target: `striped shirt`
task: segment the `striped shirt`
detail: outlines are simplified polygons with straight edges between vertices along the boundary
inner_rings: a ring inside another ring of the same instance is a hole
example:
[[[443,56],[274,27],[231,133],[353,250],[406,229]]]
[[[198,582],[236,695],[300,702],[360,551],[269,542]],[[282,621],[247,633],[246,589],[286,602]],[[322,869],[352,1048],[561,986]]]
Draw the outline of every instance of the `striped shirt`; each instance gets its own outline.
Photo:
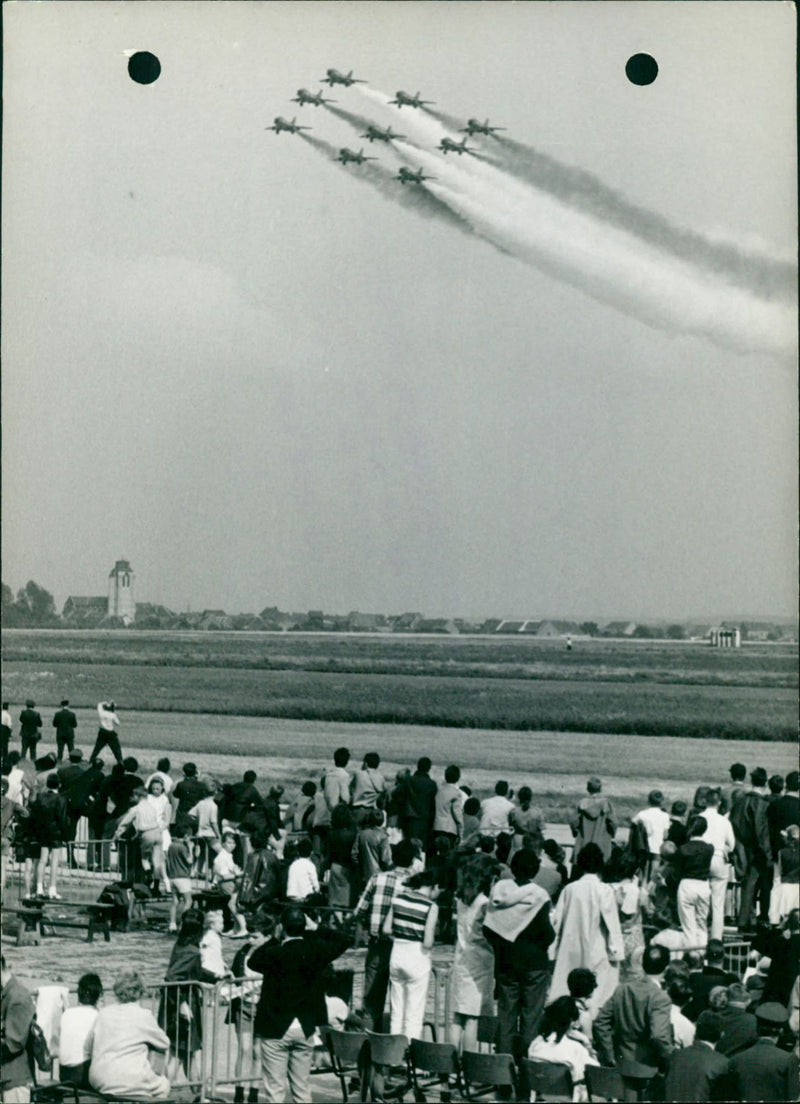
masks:
[[[425,895],[402,886],[394,896],[393,907],[392,938],[422,942],[424,939],[426,922],[433,903],[431,899]]]

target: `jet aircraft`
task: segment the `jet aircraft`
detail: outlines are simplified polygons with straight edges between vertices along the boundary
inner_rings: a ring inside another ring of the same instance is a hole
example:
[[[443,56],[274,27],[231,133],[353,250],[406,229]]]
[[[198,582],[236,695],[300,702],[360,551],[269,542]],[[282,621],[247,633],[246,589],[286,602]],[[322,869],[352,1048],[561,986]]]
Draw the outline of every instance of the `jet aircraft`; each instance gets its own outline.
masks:
[[[483,134],[488,136],[497,131],[508,129],[503,127],[491,126],[490,127],[488,117],[483,124],[478,119],[470,118],[467,123],[467,126],[462,130],[470,136],[478,133]]]
[[[363,149],[357,152],[357,153],[347,148],[342,148],[339,152],[339,156],[335,159],[343,164],[352,163],[361,164],[368,160],[377,160],[377,158],[364,155]]]
[[[424,105],[434,103],[434,101],[425,101],[420,99],[420,93],[418,92],[414,95],[401,91],[397,91],[395,100],[388,101],[390,104],[394,104],[401,108],[405,106],[420,108]]]
[[[394,133],[390,126],[386,130],[382,130],[378,127],[370,125],[365,133],[361,137],[365,138],[371,142],[378,140],[388,142],[394,139],[405,139],[404,135]]]
[[[467,137],[459,143],[448,137],[443,137],[438,148],[444,153],[452,152],[460,154],[477,152],[466,146]]]
[[[324,98],[321,90],[316,94],[312,94],[307,89],[302,88],[297,91],[297,96],[290,102],[296,102],[301,106],[306,105],[321,106],[327,103],[335,103],[336,101]]]
[[[355,83],[366,83],[366,81],[359,79],[353,77],[353,69],[347,74],[343,74],[335,69],[328,69],[324,78],[323,77],[321,83],[328,83],[331,87],[335,84],[339,84],[348,87]]]
[[[400,167],[398,174],[394,179],[398,180],[402,184],[421,184],[425,181],[430,180],[434,180],[435,178],[423,175],[422,168],[415,172],[405,167]]]
[[[275,131],[278,135],[281,131],[294,134],[304,130],[309,130],[312,128],[305,126],[299,126],[294,118],[290,122],[279,116],[274,119],[274,125],[265,129]]]

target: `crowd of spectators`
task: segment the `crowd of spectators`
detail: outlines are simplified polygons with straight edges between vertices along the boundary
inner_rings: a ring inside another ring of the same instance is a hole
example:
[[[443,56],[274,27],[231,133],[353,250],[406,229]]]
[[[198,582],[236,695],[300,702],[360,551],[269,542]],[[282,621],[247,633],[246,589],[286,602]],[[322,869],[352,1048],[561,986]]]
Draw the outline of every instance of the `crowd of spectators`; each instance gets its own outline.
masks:
[[[118,760],[107,775],[99,758],[86,764],[65,729],[59,741],[62,763],[47,764],[10,750],[3,765],[3,879],[12,849],[24,865],[24,892],[59,897],[59,858],[85,816],[92,834],[85,851],[89,869],[109,870],[111,842],[118,842],[121,871],[169,898],[169,931],[176,935],[166,981],[214,984],[233,977],[251,979],[238,995],[234,1016],[248,1012],[259,1050],[266,1100],[310,1100],[309,1078],[317,1028],[331,1017],[323,980],[330,964],[352,945],[359,924],[367,940],[361,998],[346,1019],[347,1026],[423,1038],[434,954],[450,946],[450,1041],[462,1052],[476,1049],[480,1018],[496,1015],[498,1052],[568,1065],[578,1099],[585,1099],[585,1070],[595,1064],[618,1069],[630,1100],[781,1100],[797,1098],[798,960],[800,949],[800,805],[798,772],[774,777],[733,764],[730,785],[699,785],[691,802],[653,790],[624,833],[600,779],[590,778],[572,819],[573,856],[550,836],[530,785],[515,793],[503,779],[481,800],[451,763],[436,780],[429,757],[387,779],[377,752],[368,752],[355,770],[347,747],[335,749],[333,763],[286,796],[279,785],[263,791],[253,769],[232,785],[201,774],[189,761],[177,781],[166,758],[144,779],[136,759],[120,757],[113,703],[100,703],[101,736]],[[128,973],[114,982],[115,1003],[97,1009],[103,987],[93,974],[82,977],[60,1073],[104,1092],[164,1100],[180,1067],[190,1077],[204,1043],[200,1010],[171,1007],[166,989],[156,1018],[141,1005],[142,979]],[[3,1099],[25,1099],[26,993],[3,963]],[[747,975],[725,970],[725,914],[730,888],[741,886],[734,935],[751,943],[758,958]],[[231,969],[226,965],[223,938],[243,940]],[[171,1055],[159,1071],[146,1060],[154,1050]],[[193,1026],[176,1037],[174,1024],[183,1017]],[[85,1027],[86,1048],[82,1058],[77,1038]],[[29,730],[22,750],[36,750]]]

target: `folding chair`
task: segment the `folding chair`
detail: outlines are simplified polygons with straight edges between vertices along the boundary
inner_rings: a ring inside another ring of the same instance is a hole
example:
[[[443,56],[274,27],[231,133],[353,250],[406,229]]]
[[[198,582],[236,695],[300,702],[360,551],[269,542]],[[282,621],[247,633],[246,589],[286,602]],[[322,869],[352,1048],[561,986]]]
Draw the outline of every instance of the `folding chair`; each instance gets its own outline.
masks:
[[[495,1092],[496,1088],[509,1087],[514,1095],[512,1099],[519,1099],[517,1073],[513,1058],[508,1054],[491,1054],[463,1051],[461,1055],[462,1076],[467,1100],[474,1100],[480,1096]]]
[[[334,1072],[341,1084],[343,1104],[348,1104],[348,1083],[352,1076],[362,1074],[362,1057],[366,1041],[366,1035],[362,1032],[345,1032],[328,1027],[321,1029],[321,1033],[327,1046]]]
[[[523,1077],[531,1094],[531,1099],[538,1101],[573,1101],[573,1080],[570,1067],[563,1063],[536,1059],[524,1059],[521,1064]]]
[[[30,1100],[36,1104],[90,1104],[90,1102],[105,1102],[107,1098],[102,1094],[90,1089],[82,1088],[74,1084],[66,1082],[59,1082],[32,1088]]]
[[[396,1100],[403,1101],[411,1083],[406,1058],[409,1042],[405,1035],[380,1034],[367,1031],[364,1052],[362,1083],[362,1099]],[[386,1080],[402,1071],[400,1079],[387,1086]]]
[[[616,1068],[596,1066],[586,1066],[585,1077],[589,1101],[620,1101],[624,1099],[624,1085],[621,1074]]]
[[[447,1090],[450,1078],[454,1079],[460,1094],[464,1094],[460,1065],[456,1047],[450,1044],[442,1044],[413,1039],[410,1044],[408,1055],[408,1067],[415,1100],[420,1104],[425,1101],[425,1090],[436,1086]]]

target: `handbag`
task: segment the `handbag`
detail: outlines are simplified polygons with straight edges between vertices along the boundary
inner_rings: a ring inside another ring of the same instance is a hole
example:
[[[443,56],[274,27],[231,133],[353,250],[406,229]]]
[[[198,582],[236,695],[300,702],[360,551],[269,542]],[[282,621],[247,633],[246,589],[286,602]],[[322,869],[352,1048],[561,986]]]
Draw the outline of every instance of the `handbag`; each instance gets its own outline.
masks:
[[[34,1063],[41,1073],[52,1073],[53,1059],[44,1033],[34,1016],[30,1026],[26,1047],[32,1066]]]

